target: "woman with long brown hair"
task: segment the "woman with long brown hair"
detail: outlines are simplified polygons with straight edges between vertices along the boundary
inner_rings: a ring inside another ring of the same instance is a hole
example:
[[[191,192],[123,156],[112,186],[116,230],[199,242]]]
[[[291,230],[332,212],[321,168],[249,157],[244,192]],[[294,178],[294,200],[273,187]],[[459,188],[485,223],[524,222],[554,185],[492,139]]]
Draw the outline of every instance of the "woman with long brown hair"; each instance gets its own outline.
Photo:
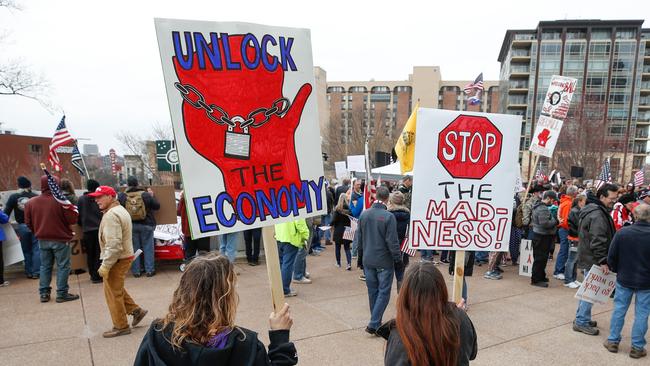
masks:
[[[472,323],[467,314],[453,303],[448,301],[448,293],[443,275],[431,262],[424,261],[411,264],[406,272],[397,301],[397,317],[380,327],[377,333],[386,339],[385,365],[398,366],[402,365],[419,366],[446,366],[469,365],[469,361],[475,359],[477,352],[477,337]]]
[[[255,332],[235,325],[238,296],[235,289],[237,279],[233,264],[224,256],[213,254],[194,258],[185,269],[165,317],[152,323],[141,344],[134,365],[249,365],[253,366],[280,365],[297,365],[296,347],[289,340],[289,330],[293,322],[287,304],[277,313],[272,313],[269,320],[270,325],[268,353]]]

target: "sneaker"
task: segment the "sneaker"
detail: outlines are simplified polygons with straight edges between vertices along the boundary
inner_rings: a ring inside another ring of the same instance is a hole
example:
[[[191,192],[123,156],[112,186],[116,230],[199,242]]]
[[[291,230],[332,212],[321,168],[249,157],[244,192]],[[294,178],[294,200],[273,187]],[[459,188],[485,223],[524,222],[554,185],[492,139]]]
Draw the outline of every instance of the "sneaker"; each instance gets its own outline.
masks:
[[[566,282],[564,285],[564,286],[569,288],[572,289],[576,289],[580,287],[580,285],[576,283],[576,281],[572,282],[571,282],[567,284]]]
[[[134,327],[138,325],[144,318],[148,312],[149,311],[141,308],[139,308],[131,314],[133,317],[132,323],[132,327]]]
[[[535,282],[530,284],[533,286],[544,288],[548,288],[549,287],[548,283],[544,282]]]
[[[494,272],[500,273],[499,274],[504,272],[504,270],[498,266],[496,266]]]
[[[366,276],[363,274],[362,273],[359,277],[359,281],[360,280],[365,282],[366,280]]]
[[[553,275],[554,278],[558,280],[565,280],[565,277],[563,273],[561,273],[559,274]]]
[[[632,347],[630,352],[629,355],[631,358],[638,359],[647,356],[647,351],[643,348],[639,349],[639,348]]]
[[[72,301],[79,299],[79,295],[67,293],[61,296],[57,296],[56,301],[57,303],[61,303],[65,302]]]
[[[50,295],[49,293],[47,294],[41,294],[40,297],[40,301],[41,303],[45,303],[50,301]]]
[[[336,263],[335,265],[337,268],[341,268],[341,264],[340,263]]]
[[[0,287],[5,287],[9,285],[11,283],[8,281],[2,281],[4,282],[0,283]]]
[[[365,329],[365,332],[370,334],[373,335],[377,336],[377,330],[373,328],[371,328],[367,326]]]
[[[351,271],[351,266],[349,263],[346,268],[347,271]]]
[[[573,282],[579,286],[581,286],[582,283],[581,282],[576,280],[576,281]]]
[[[573,328],[572,328],[574,331],[583,333],[589,335],[595,336],[599,334],[599,330],[595,327],[589,326],[582,326],[575,323],[575,320],[573,323]]]
[[[305,272],[304,277],[308,279],[310,279],[311,276],[309,272]]]
[[[290,293],[286,294],[283,295],[286,297],[293,297],[297,296],[297,292],[293,290],[291,290]]]
[[[151,271],[153,272],[148,272],[146,273],[146,277],[153,277],[155,275],[155,271]]]
[[[589,321],[589,325],[592,327],[597,327],[597,321]]]
[[[186,267],[186,264],[184,263],[180,265],[179,269],[181,272],[185,272],[184,271]]]
[[[612,342],[608,341],[604,341],[606,342],[602,345],[610,352],[613,353],[617,353],[619,349],[619,344],[617,343]]]
[[[304,278],[298,280],[294,279],[293,278],[293,283],[300,284],[311,284],[312,282],[311,280],[305,277],[302,277]]]
[[[133,275],[136,279],[137,278],[141,277],[142,273],[133,273]]]
[[[103,337],[106,338],[111,338],[119,336],[131,334],[131,329],[127,327],[128,328],[122,329],[111,328],[113,329],[103,333]]]

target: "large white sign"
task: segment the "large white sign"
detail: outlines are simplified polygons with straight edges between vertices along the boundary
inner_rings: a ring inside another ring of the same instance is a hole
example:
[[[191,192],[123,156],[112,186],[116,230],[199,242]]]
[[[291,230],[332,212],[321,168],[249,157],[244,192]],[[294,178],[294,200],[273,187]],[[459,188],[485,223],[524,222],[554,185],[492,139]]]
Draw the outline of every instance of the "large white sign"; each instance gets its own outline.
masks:
[[[541,115],[539,118],[535,128],[534,134],[530,145],[529,150],[543,156],[552,157],[556,145],[563,125],[563,121],[545,116]]]
[[[347,167],[348,171],[353,172],[365,172],[365,156],[363,155],[354,155],[352,156],[348,156],[347,159]]]
[[[310,36],[309,30],[232,22],[217,22],[157,19],[155,23],[166,88],[185,192],[192,237],[197,238],[239,231],[326,213],[326,201],[319,130]]]
[[[528,277],[532,277],[532,265],[534,261],[533,254],[532,241],[527,239],[522,239],[520,245],[519,268],[519,275]]]
[[[24,260],[24,256],[22,250],[20,241],[13,228],[12,225],[7,223],[1,225],[1,230],[3,230],[5,234],[5,240],[1,244],[3,247],[3,256],[4,266],[8,266],[19,262]]]
[[[571,100],[576,89],[577,81],[575,78],[553,75],[550,82],[541,112],[542,115],[545,115],[555,119],[562,120],[566,118],[569,108]]]
[[[616,274],[610,271],[606,276],[598,265],[593,265],[589,271],[587,276],[582,283],[575,295],[575,298],[594,304],[605,304],[608,300],[609,297],[614,290],[616,285]]]
[[[345,161],[337,161],[339,162],[335,162],[335,171],[337,179],[340,181],[345,178],[350,176],[349,175]]]
[[[507,251],[510,234],[513,200],[513,186],[516,180],[516,171],[520,136],[517,126],[521,126],[521,116],[491,114],[419,108],[417,118],[416,143],[412,208],[412,217],[409,246],[415,249],[498,251]]]

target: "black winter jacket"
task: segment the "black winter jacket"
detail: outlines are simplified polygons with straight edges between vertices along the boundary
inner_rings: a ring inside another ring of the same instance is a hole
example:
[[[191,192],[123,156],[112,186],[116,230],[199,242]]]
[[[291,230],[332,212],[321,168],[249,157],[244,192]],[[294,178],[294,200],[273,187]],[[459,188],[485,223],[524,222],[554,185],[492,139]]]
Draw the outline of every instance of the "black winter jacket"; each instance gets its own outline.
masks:
[[[607,262],[610,269],[617,273],[617,280],[623,287],[639,290],[646,290],[650,289],[650,246],[648,241],[650,236],[650,223],[644,222],[637,222],[631,225],[623,227],[615,234],[610,246]]]
[[[599,265],[606,264],[609,247],[615,232],[615,226],[607,208],[593,195],[589,194],[587,200],[587,205],[580,211],[579,234],[578,259],[577,263],[579,268],[589,270],[594,264]]]
[[[83,196],[79,197],[77,205],[78,206],[79,216],[78,223],[82,228],[83,232],[95,231],[99,230],[99,226],[102,218],[102,213],[98,206],[93,198],[88,196],[89,192],[85,192]]]
[[[568,235],[572,237],[577,238],[579,237],[579,228],[580,212],[581,208],[577,205],[574,205],[571,209],[568,218],[568,227],[569,225]]]
[[[395,216],[396,220],[397,232],[398,238],[400,245],[401,245],[405,238],[407,229],[410,221],[410,213],[408,209],[402,208],[397,209],[390,209],[389,211]]]
[[[30,190],[23,190],[16,193],[11,194],[8,199],[6,205],[4,209],[4,213],[11,217],[12,212],[17,223],[21,224],[25,224],[24,217],[24,209],[27,202],[32,198],[38,195]]]
[[[118,199],[121,205],[124,206],[126,201],[126,193],[135,192],[142,192],[142,198],[144,202],[146,211],[146,219],[138,221],[132,221],[136,224],[140,224],[156,227],[156,221],[154,215],[154,211],[159,210],[160,206],[159,201],[145,190],[141,188],[131,187],[126,190],[125,193],[119,193]]]
[[[298,361],[297,354],[294,344],[289,341],[289,330],[283,330],[269,331],[270,345],[268,355],[263,344],[258,338],[257,333],[244,328],[237,328],[230,333],[225,347],[221,349],[210,348],[196,343],[184,342],[182,351],[174,349],[169,341],[171,334],[171,326],[163,331],[157,330],[160,326],[160,322],[153,322],[143,339],[136,356],[133,366],[183,366],[187,365],[206,366],[234,366],[245,365],[250,366],[283,365],[296,365]]]

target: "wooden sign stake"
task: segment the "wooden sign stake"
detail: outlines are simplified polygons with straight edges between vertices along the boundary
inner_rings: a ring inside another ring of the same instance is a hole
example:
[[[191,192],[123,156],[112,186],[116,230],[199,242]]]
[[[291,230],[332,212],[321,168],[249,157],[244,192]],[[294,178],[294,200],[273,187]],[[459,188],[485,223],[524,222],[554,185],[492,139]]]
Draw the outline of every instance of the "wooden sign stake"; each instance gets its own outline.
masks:
[[[277,243],[275,237],[274,225],[262,227],[262,234],[265,258],[266,258],[266,264],[273,304],[274,311],[279,311],[283,307],[285,302],[281,275],[279,257]]]
[[[457,304],[461,301],[462,297],[463,280],[464,276],[465,260],[466,251],[456,251],[455,254],[454,275],[453,286],[453,302]]]

